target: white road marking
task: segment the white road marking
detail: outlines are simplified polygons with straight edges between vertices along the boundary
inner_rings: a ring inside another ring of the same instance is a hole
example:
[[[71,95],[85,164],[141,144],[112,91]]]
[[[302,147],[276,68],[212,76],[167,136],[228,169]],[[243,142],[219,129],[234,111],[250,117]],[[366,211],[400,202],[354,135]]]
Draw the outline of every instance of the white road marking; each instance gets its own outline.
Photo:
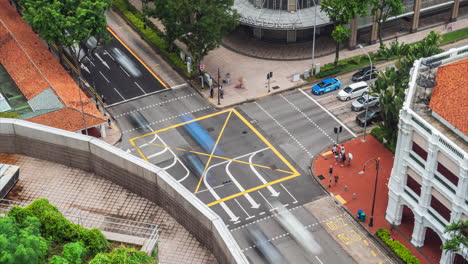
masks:
[[[299,89],[299,91],[303,93],[305,95],[312,101],[325,111],[328,114],[337,122],[343,126],[353,137],[357,137],[357,135],[350,130],[347,126],[340,121],[332,114],[325,108],[308,94],[305,92]]]
[[[234,160],[230,160],[227,165],[226,164],[225,170],[231,180],[234,184],[240,191],[240,192],[244,192],[245,190],[235,178],[230,171],[229,168],[233,161]],[[256,209],[260,208],[260,204],[256,203],[249,193],[247,193],[243,195],[248,200],[251,205],[251,208]],[[253,155],[257,154],[255,153],[251,154]]]
[[[321,264],[325,264],[318,258],[320,257],[316,256],[315,257],[320,263]]]
[[[98,53],[95,53],[95,56],[100,60],[103,65],[109,69],[110,69],[109,65],[100,57]]]
[[[146,106],[135,110],[120,114],[115,116],[114,118],[117,118],[125,116],[130,114],[136,112],[157,106],[168,103],[183,99],[189,97],[196,95],[196,93],[192,93],[187,95],[175,98],[161,102]]]
[[[136,85],[137,86],[141,89],[144,94],[146,94],[146,93],[142,87],[135,81],[134,82]]]
[[[281,94],[279,95],[286,101],[294,108],[300,113],[311,123],[317,128],[318,128],[320,132],[326,136],[334,143],[336,143],[323,129],[308,116],[295,105],[284,96]]]
[[[296,137],[295,137],[281,124],[268,112],[257,102],[254,103],[268,116],[289,135],[291,139],[293,139],[308,155],[312,158],[313,156],[308,149],[305,148],[299,141]],[[301,89],[300,91],[302,91]]]
[[[175,89],[185,87],[183,86],[188,86],[188,83],[183,83],[185,84],[181,84],[170,87],[171,89]]]
[[[104,79],[109,83],[110,83],[110,82],[100,70],[99,72]]]
[[[129,73],[122,67],[119,65],[119,68],[129,77],[131,77]]]
[[[265,197],[261,192],[260,190],[256,191],[259,193],[269,206],[271,208],[270,211],[275,211],[277,209],[279,208],[273,208],[273,206],[271,204]]]
[[[248,217],[244,220],[247,220],[252,218],[255,216],[250,216],[247,212],[241,205],[235,197],[234,200],[244,212],[247,216]]]
[[[148,124],[148,125],[152,125],[163,122],[180,117],[181,116],[188,114],[205,110],[211,108],[209,107],[210,106],[201,108],[191,111],[174,116],[157,121]],[[143,127],[139,127],[131,129],[121,132],[124,133],[128,133],[136,130],[141,128]]]
[[[317,101],[321,101],[327,99],[331,97],[335,97],[335,95],[328,95],[330,96],[322,97],[319,99],[317,99]]]
[[[264,178],[257,170],[252,164],[253,158],[257,153],[254,153],[253,155],[249,157],[249,165],[251,169],[257,177],[262,183],[263,185],[267,184],[267,182]],[[280,193],[275,190],[271,185],[266,186],[266,187],[270,192],[272,197],[278,197]]]
[[[90,71],[87,66],[86,67],[83,63],[79,65],[81,66],[80,67],[86,71],[90,74]]]
[[[239,217],[234,214],[227,205],[223,202],[219,203],[219,204],[222,208],[228,215],[230,217],[230,221],[233,222],[237,222],[239,219]],[[209,191],[213,196],[215,199],[216,200],[220,200],[221,198],[213,189],[210,185],[207,180],[207,177],[203,177],[203,181],[205,185]],[[206,171],[207,174],[208,170],[208,168]]]
[[[120,97],[122,97],[123,100],[126,100],[115,87],[114,90],[118,93]]]
[[[105,49],[103,54],[106,55],[108,55],[114,62],[115,60],[115,58],[106,50]]]
[[[91,61],[89,57],[86,57],[86,58],[91,65],[93,65],[94,68],[95,66],[95,64]]]
[[[286,189],[282,183],[280,183],[281,187],[292,197],[294,201],[293,204],[297,203],[298,202],[296,198]],[[287,206],[286,204],[285,207]]]

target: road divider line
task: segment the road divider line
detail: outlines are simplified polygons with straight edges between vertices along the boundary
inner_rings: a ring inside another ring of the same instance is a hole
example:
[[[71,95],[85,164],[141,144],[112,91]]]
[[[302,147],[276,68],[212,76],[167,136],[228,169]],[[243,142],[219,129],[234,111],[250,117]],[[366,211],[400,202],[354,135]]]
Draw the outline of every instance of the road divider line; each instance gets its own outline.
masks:
[[[131,77],[129,73],[121,66],[119,64],[119,68],[129,77]]]
[[[146,94],[146,93],[142,87],[135,81],[133,82],[135,83],[137,87],[139,87],[141,91],[145,94]]]
[[[110,82],[106,77],[100,70],[99,72],[103,78],[108,82],[106,83],[110,83]],[[115,88],[114,87],[114,89],[115,89]]]
[[[119,94],[120,98],[121,96],[124,101],[126,100],[116,88],[112,88]]]
[[[284,187],[284,185],[280,183],[281,187],[289,194],[294,201],[293,200],[293,204],[297,203],[298,202],[296,198]],[[286,204],[285,207],[287,206]]]
[[[325,108],[308,94],[305,92],[301,90],[299,91],[304,94],[306,96],[323,110],[328,114],[337,122],[343,126],[353,137],[357,137],[355,133],[351,131],[348,127],[339,120]]]

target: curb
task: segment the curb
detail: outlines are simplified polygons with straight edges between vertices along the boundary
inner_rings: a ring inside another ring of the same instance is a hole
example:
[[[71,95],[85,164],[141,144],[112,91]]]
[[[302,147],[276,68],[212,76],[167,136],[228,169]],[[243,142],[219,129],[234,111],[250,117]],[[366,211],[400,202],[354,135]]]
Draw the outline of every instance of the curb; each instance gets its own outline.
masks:
[[[391,250],[389,246],[384,243],[374,234],[364,226],[362,222],[358,221],[353,213],[345,206],[338,201],[335,197],[321,182],[317,177],[313,171],[313,165],[317,158],[321,155],[317,155],[313,157],[308,167],[310,176],[314,179],[321,188],[330,196],[338,207],[346,212],[355,222],[359,227],[374,243],[378,247],[385,253],[387,258],[394,263],[399,264],[405,264],[396,254],[396,253]],[[323,154],[323,150],[319,152]],[[325,150],[330,148],[324,148]]]

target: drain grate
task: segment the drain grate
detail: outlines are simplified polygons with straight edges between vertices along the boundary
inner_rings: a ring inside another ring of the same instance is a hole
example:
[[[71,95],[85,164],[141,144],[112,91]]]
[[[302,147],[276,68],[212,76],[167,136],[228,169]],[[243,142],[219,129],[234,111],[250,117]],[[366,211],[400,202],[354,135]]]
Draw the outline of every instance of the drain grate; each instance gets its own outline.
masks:
[[[281,88],[278,86],[273,86],[272,89],[275,90]]]
[[[210,127],[206,129],[208,133],[209,132],[213,132],[214,130],[214,128],[212,127]]]
[[[247,134],[248,132],[244,130],[243,132],[242,130],[242,134]]]
[[[326,178],[322,175],[318,175],[317,177],[321,180],[324,180]]]

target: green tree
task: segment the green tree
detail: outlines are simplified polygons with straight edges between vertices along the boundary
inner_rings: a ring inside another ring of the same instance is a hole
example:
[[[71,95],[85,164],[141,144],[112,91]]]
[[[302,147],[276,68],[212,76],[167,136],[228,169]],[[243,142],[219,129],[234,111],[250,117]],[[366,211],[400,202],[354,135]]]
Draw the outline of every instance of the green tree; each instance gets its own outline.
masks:
[[[461,221],[454,222],[449,225],[445,227],[445,233],[449,233],[450,239],[445,241],[445,243],[440,247],[444,250],[454,253],[460,252],[463,247],[468,248],[468,220],[459,220]],[[465,257],[467,256],[462,256]]]
[[[341,44],[349,37],[351,32],[349,28],[346,26],[351,20],[357,16],[363,16],[367,14],[367,0],[357,1],[329,0],[323,0],[320,4],[321,11],[327,14],[329,18],[332,23],[334,28],[332,32],[332,36],[336,43],[335,60],[335,68],[338,64],[340,44]]]
[[[149,256],[145,252],[130,248],[115,248],[112,252],[108,253],[100,253],[93,258],[89,263],[90,264],[148,264],[156,264],[157,262],[155,259]]]
[[[23,8],[23,17],[28,24],[49,44],[54,44],[58,47],[60,59],[66,49],[71,56],[74,64],[80,76],[80,63],[91,53],[85,47],[86,42],[92,37],[96,38],[95,45],[98,46],[109,38],[107,31],[107,23],[104,11],[111,6],[111,0],[21,0],[20,4]]]
[[[389,17],[394,16],[401,15],[404,11],[403,4],[403,0],[370,0],[371,13],[374,17],[374,22],[377,23],[377,29],[379,41],[381,46],[383,45],[382,34],[382,24],[386,22]]]
[[[144,14],[154,18],[158,18],[165,28],[164,36],[168,44],[168,51],[172,52],[174,48],[174,41],[182,36],[185,32],[186,28],[186,24],[191,15],[191,1],[187,0],[180,0],[176,1],[170,0],[153,0],[153,7],[148,7],[144,8]]]
[[[40,223],[38,219],[34,217],[27,217],[22,223],[18,223],[13,217],[6,217],[4,218],[0,218],[0,263],[8,264],[25,263],[45,263],[45,256],[47,255],[49,247],[46,240],[41,236],[40,229]]]

